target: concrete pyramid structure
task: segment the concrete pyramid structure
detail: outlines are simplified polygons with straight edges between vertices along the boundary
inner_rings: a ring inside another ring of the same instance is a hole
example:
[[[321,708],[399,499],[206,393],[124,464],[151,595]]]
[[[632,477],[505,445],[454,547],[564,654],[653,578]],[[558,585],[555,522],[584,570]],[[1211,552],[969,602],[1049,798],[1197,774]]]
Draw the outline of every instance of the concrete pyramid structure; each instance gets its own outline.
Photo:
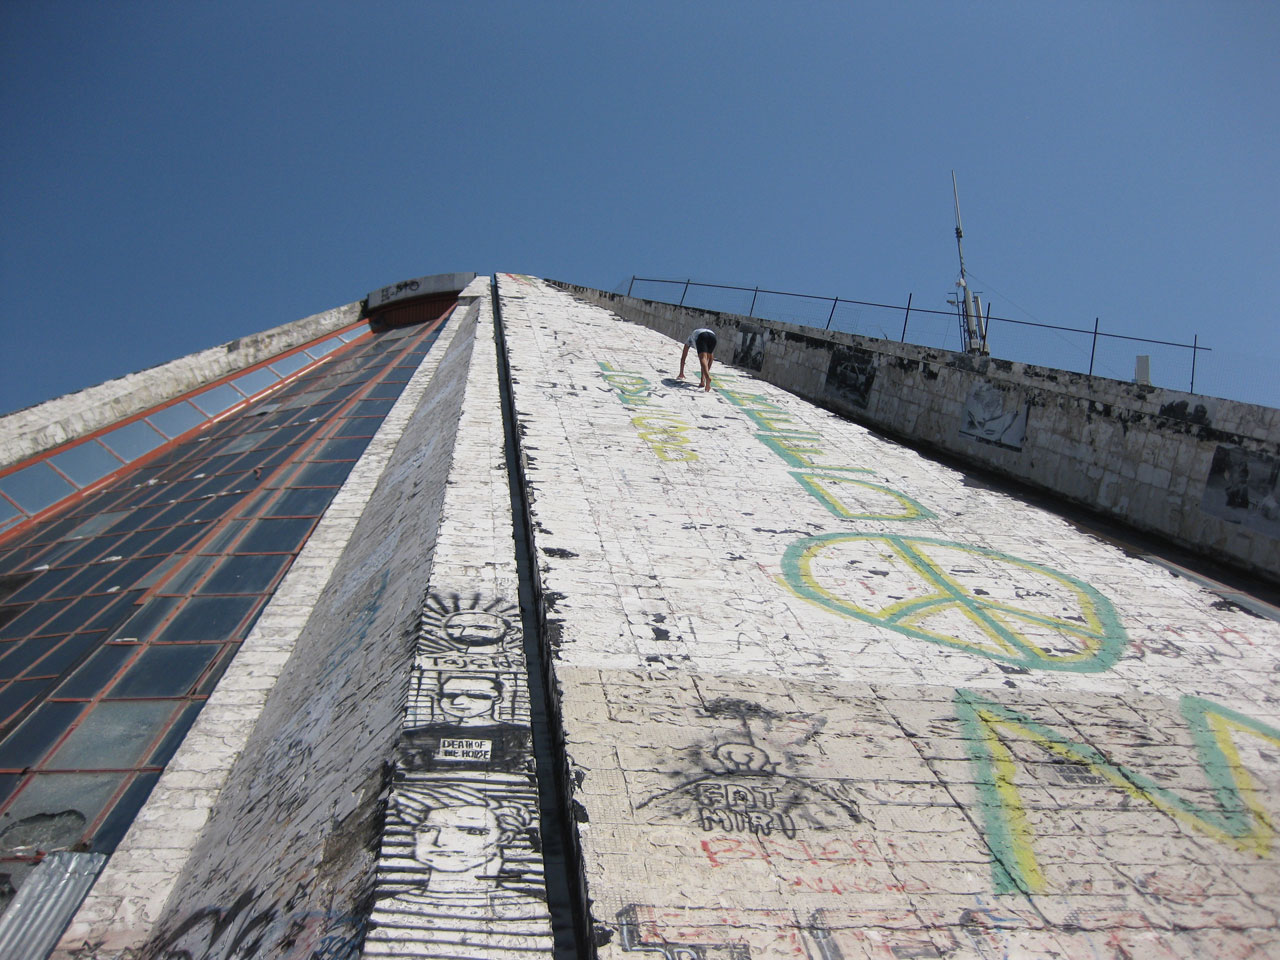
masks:
[[[15,892],[0,922],[0,955],[90,958],[606,957],[725,958],[1273,956],[1280,952],[1280,873],[1273,828],[1280,811],[1280,629],[1260,578],[1280,579],[1272,506],[1280,444],[1276,411],[895,344],[653,304],[513,274],[409,280],[344,308],[0,419],[0,793],[0,849]],[[1232,588],[1117,545],[1043,507],[1044,495],[1085,504],[1238,571]],[[683,339],[697,326],[719,335],[710,390],[676,376]]]

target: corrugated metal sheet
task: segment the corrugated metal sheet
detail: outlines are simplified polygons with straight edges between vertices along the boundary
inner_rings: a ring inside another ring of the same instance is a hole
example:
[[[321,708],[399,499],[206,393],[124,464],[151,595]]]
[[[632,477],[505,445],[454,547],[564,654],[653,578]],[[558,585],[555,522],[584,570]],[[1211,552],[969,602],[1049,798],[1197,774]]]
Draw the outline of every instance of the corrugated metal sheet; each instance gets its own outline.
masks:
[[[0,921],[0,960],[43,960],[51,951],[98,875],[107,858],[104,854],[61,851],[51,854],[35,867],[17,892]]]

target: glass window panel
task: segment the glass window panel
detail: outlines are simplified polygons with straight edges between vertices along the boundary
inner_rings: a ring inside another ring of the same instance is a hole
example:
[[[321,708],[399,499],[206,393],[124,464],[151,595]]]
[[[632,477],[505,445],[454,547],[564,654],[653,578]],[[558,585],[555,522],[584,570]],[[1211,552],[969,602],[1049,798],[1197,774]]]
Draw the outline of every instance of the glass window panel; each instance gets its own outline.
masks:
[[[232,493],[198,501],[199,506],[191,515],[192,519],[198,521],[210,521],[218,519],[232,512],[233,508],[237,506],[243,498],[240,494]]]
[[[24,774],[5,774],[0,776],[0,806],[4,803],[15,791],[24,778]]]
[[[190,398],[190,402],[199,409],[205,412],[210,416],[223,412],[244,399],[242,395],[227,383],[206,390],[195,396]]]
[[[368,417],[358,417],[342,420],[334,432],[334,437],[372,437],[381,425],[382,420]]]
[[[43,634],[68,633],[83,627],[114,601],[114,595],[95,595],[81,598],[72,602],[63,612],[38,629]]]
[[[145,549],[148,554],[162,554],[166,555],[177,552],[199,536],[206,528],[201,524],[185,524],[172,528],[164,533]]]
[[[206,420],[207,416],[187,402],[185,401],[148,415],[145,419],[170,438],[177,437]]]
[[[290,559],[287,555],[273,554],[234,556],[224,559],[213,574],[197,591],[202,594],[246,594],[267,592],[282,568]]]
[[[82,658],[87,657],[104,639],[101,633],[77,634],[69,637],[51,651],[41,660],[27,671],[27,676],[49,676],[58,677],[78,664]]]
[[[386,399],[367,399],[356,402],[353,416],[384,418],[394,404],[394,400]]]
[[[393,400],[397,399],[403,391],[403,383],[379,383],[370,388],[368,395],[369,399],[388,399]]]
[[[257,521],[241,541],[235,546],[236,553],[292,553],[297,551],[305,541],[311,530],[314,523],[313,519],[262,519]]]
[[[76,728],[46,762],[45,766],[50,769],[115,769],[132,767],[141,760],[178,704],[170,700],[155,701],[102,701],[92,708]]]
[[[75,574],[79,568],[71,567],[44,571],[39,574],[31,581],[8,597],[6,603],[11,604],[27,602],[38,599],[47,593],[51,596],[59,596],[57,588]]]
[[[98,591],[105,593],[123,590],[133,586],[144,577],[162,561],[161,557],[154,556],[145,558],[137,558],[112,564],[109,570],[98,586]]]
[[[195,696],[207,696],[211,694],[223,674],[230,664],[239,648],[239,644],[225,644],[221,655],[201,680],[195,691]]]
[[[166,484],[163,496],[164,501],[174,502],[189,499],[195,490],[203,484],[206,478],[190,478]]]
[[[165,442],[167,438],[144,420],[139,420],[117,428],[99,438],[104,444],[127,461],[131,461],[151,451]]]
[[[188,559],[182,566],[180,570],[166,581],[160,589],[164,594],[185,595],[189,593],[195,585],[211,568],[217,560],[217,557],[201,555]]]
[[[271,361],[270,367],[283,378],[301,369],[313,361],[305,354],[300,352]]]
[[[41,624],[65,608],[66,604],[62,601],[52,600],[32,605],[22,614],[0,628],[0,639],[13,639],[25,637],[39,628]]]
[[[64,568],[72,571],[75,575],[50,592],[50,597],[76,598],[87,592],[94,585],[104,578],[109,571],[106,565],[95,565],[80,567],[74,567]]]
[[[208,542],[200,549],[201,555],[213,555],[227,552],[231,544],[243,531],[248,521],[241,519],[226,521],[224,527]],[[235,552],[244,552],[237,549]]]
[[[321,343],[306,348],[307,353],[316,358],[322,357],[343,346],[344,342],[339,337],[333,337]]]
[[[154,541],[159,534],[160,530],[145,530],[129,535],[117,545],[117,550],[124,556],[138,555],[150,551],[146,549],[148,544]]]
[[[0,692],[0,723],[6,723],[19,711],[34,699],[44,693],[50,685],[50,681],[43,679],[37,680],[22,680],[8,684]]]
[[[341,460],[306,463],[293,475],[288,484],[293,487],[324,486],[341,486],[348,476],[352,467],[352,461]]]
[[[7,500],[0,498],[0,524],[7,524],[11,522],[17,522],[23,515]]]
[[[67,539],[81,538],[91,536],[104,530],[123,518],[130,515],[130,511],[125,510],[100,513],[82,521],[65,535]]]
[[[219,644],[166,644],[146,647],[109,691],[108,696],[114,699],[140,697],[182,697],[186,696],[214,657],[223,647]]]
[[[35,774],[5,813],[8,823],[18,823],[29,818],[35,820],[31,828],[5,833],[10,853],[19,848],[28,856],[38,847],[50,851],[75,847],[80,843],[89,824],[96,820],[103,809],[124,782],[126,775],[118,773]]]
[[[242,392],[248,396],[256,394],[278,381],[279,377],[268,367],[263,367],[243,375],[231,382]]]
[[[369,438],[347,438],[328,441],[322,444],[319,449],[310,459],[315,460],[357,460],[369,443]]]
[[[0,744],[0,767],[20,769],[36,765],[45,754],[67,731],[85,709],[83,703],[46,702],[34,711],[23,723]]]
[[[0,661],[0,680],[6,681],[16,679],[25,673],[31,665],[50,653],[62,637],[40,638],[20,640],[5,644],[4,656]]]
[[[360,389],[360,384],[339,386],[331,390],[325,397],[331,401],[339,401],[344,400],[352,396]]]
[[[135,775],[132,782],[96,830],[92,838],[91,851],[110,854],[120,842],[150,794],[160,776],[160,772],[143,772]]]
[[[61,560],[60,565],[69,566],[84,563],[89,563],[99,559],[115,555],[115,547],[126,537],[124,533],[116,534],[112,533],[84,540],[78,548],[66,554]]]
[[[246,488],[254,481],[244,474],[225,474],[217,476],[209,477],[201,481],[199,487],[193,492],[193,497],[202,497],[221,493],[236,489]]]
[[[174,755],[204,705],[204,700],[188,704],[171,724],[163,739],[156,747],[146,763],[151,766],[165,766]]]
[[[0,489],[24,510],[33,514],[55,503],[76,490],[73,486],[57,474],[47,463],[38,462],[0,479]]]
[[[304,488],[284,491],[276,502],[270,505],[266,512],[266,516],[319,516],[326,508],[337,492],[336,488]]]
[[[360,336],[364,331],[363,326],[349,330],[338,332],[337,337],[345,343],[349,343]]]
[[[156,642],[205,641],[222,641],[237,636],[236,629],[259,602],[259,598],[252,596],[200,597],[189,600],[173,620],[156,638]]]
[[[75,483],[82,487],[87,486],[122,466],[122,460],[114,455],[94,440],[88,440],[50,458],[51,462]]]
[[[141,589],[127,592],[118,592],[112,595],[114,600],[98,614],[86,623],[85,630],[104,631],[114,630],[137,610],[137,603],[142,593]]]
[[[113,642],[134,641],[146,641],[161,623],[176,609],[180,602],[177,598],[165,597],[152,597],[128,620],[112,635]]]
[[[132,645],[117,645],[108,643],[96,652],[65,681],[57,688],[53,695],[60,698],[83,699],[93,699],[108,685],[119,670],[137,651],[139,647]]]

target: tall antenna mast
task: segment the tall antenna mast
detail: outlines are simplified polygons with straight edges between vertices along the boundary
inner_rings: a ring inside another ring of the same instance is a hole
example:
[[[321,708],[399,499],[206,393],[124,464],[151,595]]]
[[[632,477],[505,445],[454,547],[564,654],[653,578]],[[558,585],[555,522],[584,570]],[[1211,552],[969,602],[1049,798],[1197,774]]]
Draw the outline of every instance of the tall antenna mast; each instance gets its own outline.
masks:
[[[988,355],[986,324],[983,319],[981,302],[979,296],[971,292],[967,283],[962,244],[963,234],[958,197],[958,188],[954,171],[952,171],[954,205],[956,225],[955,230],[960,266],[960,278],[957,284],[963,291],[963,298],[955,304],[961,309],[961,334],[965,352]]]

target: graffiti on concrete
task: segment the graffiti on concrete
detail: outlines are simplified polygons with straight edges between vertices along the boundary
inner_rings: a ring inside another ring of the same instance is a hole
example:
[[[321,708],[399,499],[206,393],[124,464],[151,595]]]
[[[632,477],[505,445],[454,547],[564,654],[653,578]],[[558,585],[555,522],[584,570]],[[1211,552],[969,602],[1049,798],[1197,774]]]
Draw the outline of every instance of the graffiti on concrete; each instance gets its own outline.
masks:
[[[824,389],[824,399],[863,409],[867,407],[876,374],[876,354],[861,348],[836,345],[832,349]]]
[[[402,734],[400,757],[406,770],[487,769],[515,771],[529,769],[532,756],[527,695],[523,676],[515,672],[495,673],[417,667],[413,674],[413,687],[406,727]]]
[[[638,435],[661,460],[672,462],[695,461],[699,456],[691,449],[688,435],[692,427],[685,419],[673,413],[654,407],[632,418],[632,424],[637,430]],[[619,370],[608,363],[601,361],[602,377],[624,405],[631,407],[650,407],[655,403],[650,382],[638,373]]]
[[[765,333],[763,329],[753,325],[741,324],[738,329],[732,360],[734,365],[758,372],[762,370],[765,340]]]
[[[519,617],[518,607],[504,600],[484,600],[478,594],[466,599],[457,594],[447,595],[432,594],[426,599],[421,616],[417,649],[419,657],[447,654],[473,655],[484,658],[508,652],[522,657],[521,641],[518,630],[514,626]]]
[[[704,707],[711,716],[737,716],[743,731],[724,736],[698,750],[698,774],[643,800],[636,809],[652,806],[661,818],[693,819],[703,831],[794,839],[802,827],[822,830],[843,823],[863,821],[856,802],[841,781],[826,781],[787,774],[779,769],[781,765],[762,744],[752,725],[752,718],[769,722],[777,717],[765,707],[732,698],[723,698]],[[819,724],[809,734],[816,734]]]
[[[173,929],[158,936],[136,953],[137,960],[268,960],[355,960],[359,955],[365,921],[353,916],[311,911],[301,911],[297,908],[308,899],[308,889],[300,884],[292,895],[263,905],[261,896],[253,889],[247,890],[227,907],[212,906],[196,910],[179,922]],[[100,956],[100,945],[85,943],[76,955],[87,958]]]
[[[1205,484],[1201,507],[1205,512],[1276,538],[1280,538],[1280,460],[1263,454],[1246,451],[1238,447],[1221,445],[1216,449]]]
[[[1230,709],[1198,697],[1183,696],[1180,709],[1193,741],[1197,762],[1210,788],[1204,803],[1189,800],[1148,776],[1112,759],[1092,744],[1065,734],[991,698],[959,689],[954,700],[975,774],[980,812],[984,819],[987,842],[993,854],[992,870],[995,893],[1049,893],[1049,885],[1034,852],[1034,831],[1018,787],[1019,756],[1009,744],[1013,741],[1031,742],[1053,758],[1086,770],[1105,784],[1122,790],[1127,799],[1150,805],[1199,832],[1239,850],[1263,857],[1270,855],[1275,830],[1250,773],[1239,757],[1238,737],[1256,738],[1280,748],[1280,730]]]
[[[849,520],[914,520],[934,518],[934,514],[920,503],[907,495],[884,485],[853,477],[794,471],[790,471],[792,477],[812,496],[838,518]]]
[[[460,779],[409,777],[396,784],[391,795],[376,888],[376,901],[363,955],[373,957],[472,957],[489,960],[528,956],[541,950],[550,954],[551,937],[536,824],[537,794],[528,777],[492,775],[484,778]]]
[[[1025,441],[1029,409],[1029,404],[1016,394],[1010,393],[991,381],[976,383],[967,397],[962,413],[959,433],[963,436],[982,442],[1021,451]]]
[[[1127,636],[1111,603],[1090,585],[1059,571],[985,548],[931,538],[865,533],[831,533],[802,538],[789,545],[782,560],[782,580],[796,595],[833,612],[910,636],[1025,668],[1094,672],[1110,668],[1123,652]],[[882,581],[874,595],[855,583],[862,568]],[[991,576],[993,565],[1003,575]]]

